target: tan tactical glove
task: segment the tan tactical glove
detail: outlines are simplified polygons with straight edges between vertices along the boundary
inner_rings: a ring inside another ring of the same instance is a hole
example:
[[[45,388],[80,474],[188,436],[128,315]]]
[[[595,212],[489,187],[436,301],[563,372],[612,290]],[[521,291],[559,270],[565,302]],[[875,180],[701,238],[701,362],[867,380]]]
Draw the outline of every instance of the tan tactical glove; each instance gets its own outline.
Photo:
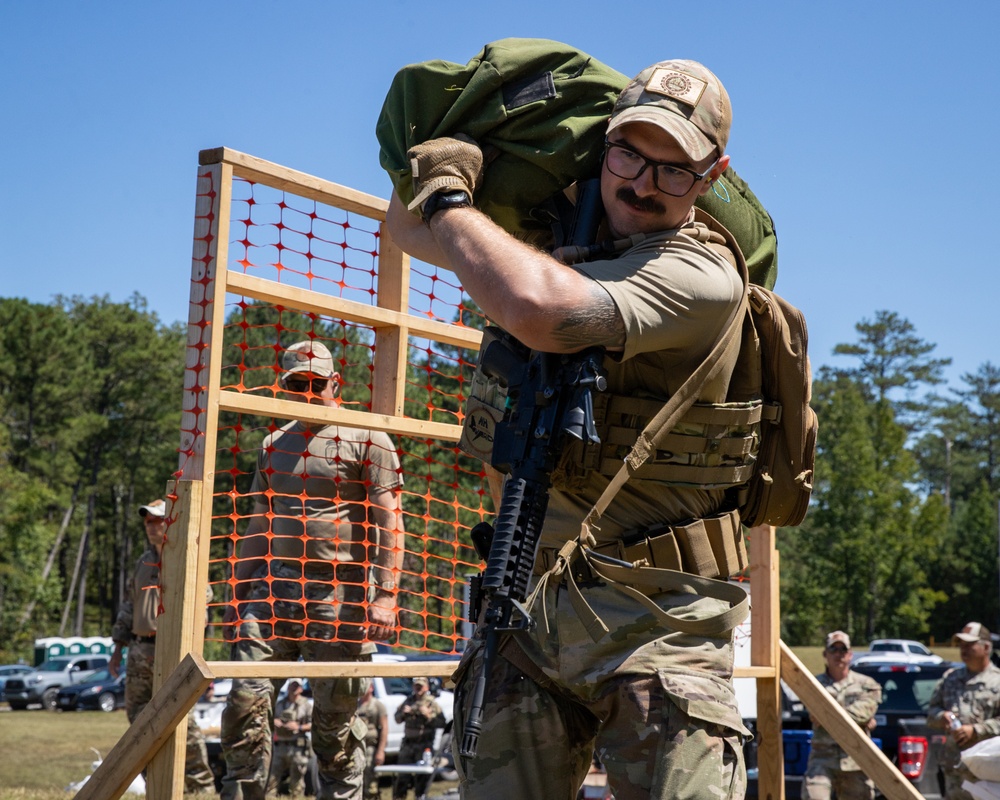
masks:
[[[408,205],[408,210],[419,209],[433,193],[441,191],[465,191],[472,200],[475,189],[483,174],[483,152],[473,140],[463,134],[458,134],[454,137],[444,137],[431,140],[415,146],[406,153],[410,161],[415,199]]]

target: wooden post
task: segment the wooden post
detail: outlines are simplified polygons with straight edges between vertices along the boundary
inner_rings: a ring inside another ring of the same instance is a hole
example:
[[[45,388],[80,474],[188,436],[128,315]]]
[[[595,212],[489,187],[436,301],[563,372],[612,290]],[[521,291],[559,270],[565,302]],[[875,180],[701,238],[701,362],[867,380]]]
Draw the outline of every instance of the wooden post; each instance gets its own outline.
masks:
[[[779,662],[780,605],[779,594],[778,554],[775,545],[775,528],[771,526],[759,526],[750,530],[751,630],[751,665],[772,667],[770,675],[757,678],[758,796],[763,800],[784,800],[784,773]]]
[[[143,767],[173,734],[177,725],[185,720],[189,711],[214,677],[201,657],[191,652],[152,698],[124,735],[76,795],[74,800],[116,800],[122,796]],[[180,799],[183,791],[183,781],[173,797]]]
[[[154,670],[154,692],[163,686],[188,653],[202,653],[204,642],[204,629],[208,568],[208,538],[199,535],[202,488],[201,482],[179,481],[167,493],[176,497],[168,511],[171,520],[163,550],[161,569],[161,600],[164,611],[159,619]],[[155,800],[178,797],[178,789],[183,793],[187,727],[188,719],[180,719],[174,733],[154,757],[147,772],[147,796]]]

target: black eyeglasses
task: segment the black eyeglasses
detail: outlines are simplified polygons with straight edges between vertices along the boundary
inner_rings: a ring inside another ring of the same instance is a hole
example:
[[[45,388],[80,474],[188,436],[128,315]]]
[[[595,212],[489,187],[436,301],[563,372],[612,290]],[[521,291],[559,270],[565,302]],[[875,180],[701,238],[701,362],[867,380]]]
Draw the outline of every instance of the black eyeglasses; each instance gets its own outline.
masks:
[[[297,393],[304,393],[310,390],[315,394],[321,394],[325,389],[330,379],[326,378],[315,378],[311,380],[298,378],[288,378],[284,383],[285,390]]]
[[[701,174],[680,165],[667,162],[659,162],[649,159],[630,146],[620,142],[612,142],[605,139],[605,162],[610,172],[617,177],[632,180],[639,178],[648,166],[653,168],[653,183],[658,190],[668,195],[680,197],[689,193],[696,183],[708,176],[717,161]]]

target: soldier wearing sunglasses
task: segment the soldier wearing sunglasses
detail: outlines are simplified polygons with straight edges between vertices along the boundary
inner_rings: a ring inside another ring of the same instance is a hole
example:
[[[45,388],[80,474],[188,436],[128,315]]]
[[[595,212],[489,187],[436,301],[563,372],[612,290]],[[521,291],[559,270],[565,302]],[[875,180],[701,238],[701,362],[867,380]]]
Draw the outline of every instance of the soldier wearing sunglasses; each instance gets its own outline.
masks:
[[[232,641],[232,659],[239,661],[371,661],[376,641],[389,639],[396,626],[396,581],[403,559],[403,530],[400,501],[401,471],[396,449],[387,433],[294,420],[264,439],[250,493],[255,496],[255,508],[237,549],[235,572],[237,608],[227,608],[227,633]],[[364,771],[366,724],[355,714],[366,683],[363,677],[311,680],[314,703],[311,736],[319,767],[318,798],[360,797]],[[281,680],[245,679],[235,681],[223,714],[221,735],[227,766],[222,798],[264,799],[271,753],[270,715]],[[282,353],[280,384],[288,400],[334,408],[342,385],[329,350],[321,342],[310,340],[294,344]]]
[[[802,790],[802,800],[829,800],[832,796],[842,800],[873,800],[875,787],[856,762],[837,743],[832,736],[813,717],[813,738]],[[868,733],[876,726],[874,716],[881,699],[881,685],[872,678],[850,670],[850,665],[853,654],[848,634],[842,631],[835,631],[827,635],[823,652],[827,670],[816,678],[858,725]]]

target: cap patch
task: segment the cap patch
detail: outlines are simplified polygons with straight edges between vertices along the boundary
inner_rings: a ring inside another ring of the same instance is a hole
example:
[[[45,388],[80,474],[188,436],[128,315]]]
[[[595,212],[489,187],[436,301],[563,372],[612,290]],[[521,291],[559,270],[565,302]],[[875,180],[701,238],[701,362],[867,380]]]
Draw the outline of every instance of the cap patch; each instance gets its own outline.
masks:
[[[660,94],[696,108],[707,87],[707,82],[698,78],[676,70],[661,67],[655,69],[646,84],[645,91]]]

